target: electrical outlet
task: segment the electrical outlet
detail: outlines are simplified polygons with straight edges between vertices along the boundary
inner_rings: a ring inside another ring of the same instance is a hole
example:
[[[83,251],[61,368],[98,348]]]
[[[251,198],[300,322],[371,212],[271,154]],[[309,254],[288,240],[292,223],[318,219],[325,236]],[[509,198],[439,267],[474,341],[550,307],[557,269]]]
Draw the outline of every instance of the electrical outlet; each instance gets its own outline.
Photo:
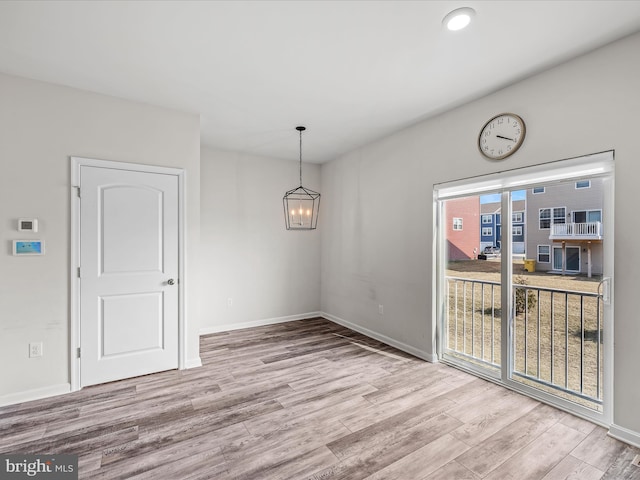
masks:
[[[227,305],[229,308],[233,306],[233,300],[230,296],[227,300]]]
[[[379,304],[378,307],[378,311],[380,315],[383,315],[384,313],[384,308],[382,304]]]
[[[44,343],[40,342],[29,343],[29,357],[31,358],[38,357],[42,357],[43,355],[43,344]]]

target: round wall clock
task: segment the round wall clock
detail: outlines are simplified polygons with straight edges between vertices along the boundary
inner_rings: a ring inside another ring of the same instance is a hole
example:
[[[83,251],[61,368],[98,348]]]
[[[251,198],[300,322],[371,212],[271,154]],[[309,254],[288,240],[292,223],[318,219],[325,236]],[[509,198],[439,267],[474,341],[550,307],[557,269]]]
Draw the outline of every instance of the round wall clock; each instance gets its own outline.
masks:
[[[481,152],[485,157],[496,160],[504,159],[517,151],[522,144],[524,140],[526,132],[525,125],[521,117],[511,113],[502,113],[490,119],[482,128],[478,140],[478,146]]]

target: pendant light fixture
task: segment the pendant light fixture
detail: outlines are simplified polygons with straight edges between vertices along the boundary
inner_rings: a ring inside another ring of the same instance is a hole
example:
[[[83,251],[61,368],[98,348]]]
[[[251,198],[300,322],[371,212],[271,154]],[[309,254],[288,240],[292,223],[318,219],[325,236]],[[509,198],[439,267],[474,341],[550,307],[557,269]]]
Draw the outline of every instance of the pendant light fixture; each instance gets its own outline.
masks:
[[[300,173],[300,186],[294,189],[287,191],[283,198],[285,221],[287,230],[312,230],[316,229],[318,218],[320,200],[321,194],[302,186],[302,132],[307,129],[303,126],[299,126],[295,128],[299,132],[300,142],[299,169]]]

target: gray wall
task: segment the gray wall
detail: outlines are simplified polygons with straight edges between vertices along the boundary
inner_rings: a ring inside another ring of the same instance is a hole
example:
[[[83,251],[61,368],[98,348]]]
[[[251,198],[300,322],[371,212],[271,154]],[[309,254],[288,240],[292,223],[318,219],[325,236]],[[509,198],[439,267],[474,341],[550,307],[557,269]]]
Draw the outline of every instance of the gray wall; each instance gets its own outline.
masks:
[[[201,179],[202,205],[201,232],[202,248],[200,262],[202,270],[202,313],[201,332],[206,333],[267,323],[292,318],[303,318],[305,313],[318,313],[320,305],[320,233],[324,219],[324,193],[321,198],[319,228],[314,231],[286,231],[282,201],[285,192],[299,185],[299,170],[296,162],[202,148]],[[303,163],[303,185],[322,193],[320,186],[320,165]]]
[[[635,132],[640,101],[636,86],[640,84],[640,35],[635,35],[359,149],[305,175],[310,187],[323,193],[318,232],[284,232],[280,200],[285,190],[297,186],[296,164],[204,149],[201,169],[199,150],[199,121],[197,116],[0,74],[0,154],[3,170],[0,180],[0,238],[4,246],[0,259],[0,362],[0,396],[27,391],[51,391],[68,384],[69,290],[69,155],[180,167],[187,169],[188,247],[188,360],[197,360],[199,316],[204,313],[203,329],[216,329],[313,311],[319,307],[326,313],[429,358],[434,351],[433,280],[433,184],[611,149],[616,149],[616,218],[633,218],[640,151]],[[640,329],[634,299],[640,251],[635,244],[640,228],[636,223],[619,221],[615,229],[615,372],[614,423],[632,432],[640,432],[640,391],[635,370],[640,363]],[[477,132],[488,118],[506,110],[523,115],[528,131],[524,146],[510,159],[495,163],[482,158],[476,147]],[[48,252],[44,257],[12,258],[9,241],[19,237],[14,222],[20,217],[38,216]],[[28,342],[44,340],[44,358],[28,359]],[[203,252],[199,251],[201,186],[203,208]],[[230,296],[235,301],[229,312],[226,301]]]
[[[75,156],[185,168],[187,172],[187,285],[197,286],[200,213],[199,154],[199,116],[178,112],[22,78],[0,75],[0,159],[2,167],[0,178],[0,373],[0,399],[59,393],[69,388],[70,262],[70,156]],[[11,241],[26,236],[16,230],[18,217],[37,217],[40,221],[38,237],[46,240],[46,256],[25,258],[11,256]],[[187,294],[188,363],[198,363],[198,294],[192,287]],[[38,341],[44,342],[42,358],[28,358],[28,343]]]
[[[322,166],[322,186],[325,197],[322,239],[322,311],[364,329],[405,344],[427,356],[434,353],[435,318],[432,307],[433,269],[433,184],[612,149],[616,160],[615,213],[618,219],[634,218],[640,155],[640,144],[637,140],[637,113],[640,109],[640,64],[637,60],[640,49],[639,33],[473,102],[368,145]],[[636,413],[640,400],[640,386],[637,381],[637,367],[640,363],[640,350],[636,346],[640,331],[635,301],[640,251],[635,245],[640,232],[639,223],[617,221],[615,234],[615,362],[614,423],[632,432],[640,432],[640,416]],[[522,116],[527,126],[527,137],[522,148],[511,158],[501,161],[489,161],[480,155],[476,146],[478,132],[486,120],[500,112],[513,112]],[[377,305],[384,303],[384,315],[378,314]]]

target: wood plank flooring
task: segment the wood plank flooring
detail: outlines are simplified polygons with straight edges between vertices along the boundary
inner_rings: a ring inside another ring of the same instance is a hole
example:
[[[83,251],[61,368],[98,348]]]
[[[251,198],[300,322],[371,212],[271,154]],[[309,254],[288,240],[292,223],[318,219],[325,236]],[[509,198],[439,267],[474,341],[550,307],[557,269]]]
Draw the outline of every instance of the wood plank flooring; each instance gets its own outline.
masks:
[[[166,372],[90,387],[72,394],[0,408],[0,453],[78,453],[80,479],[308,479],[497,480],[640,479],[640,469],[629,463],[639,451],[607,436],[605,429],[445,365],[424,362],[326,320],[319,318],[204,336],[201,340],[202,368]]]

